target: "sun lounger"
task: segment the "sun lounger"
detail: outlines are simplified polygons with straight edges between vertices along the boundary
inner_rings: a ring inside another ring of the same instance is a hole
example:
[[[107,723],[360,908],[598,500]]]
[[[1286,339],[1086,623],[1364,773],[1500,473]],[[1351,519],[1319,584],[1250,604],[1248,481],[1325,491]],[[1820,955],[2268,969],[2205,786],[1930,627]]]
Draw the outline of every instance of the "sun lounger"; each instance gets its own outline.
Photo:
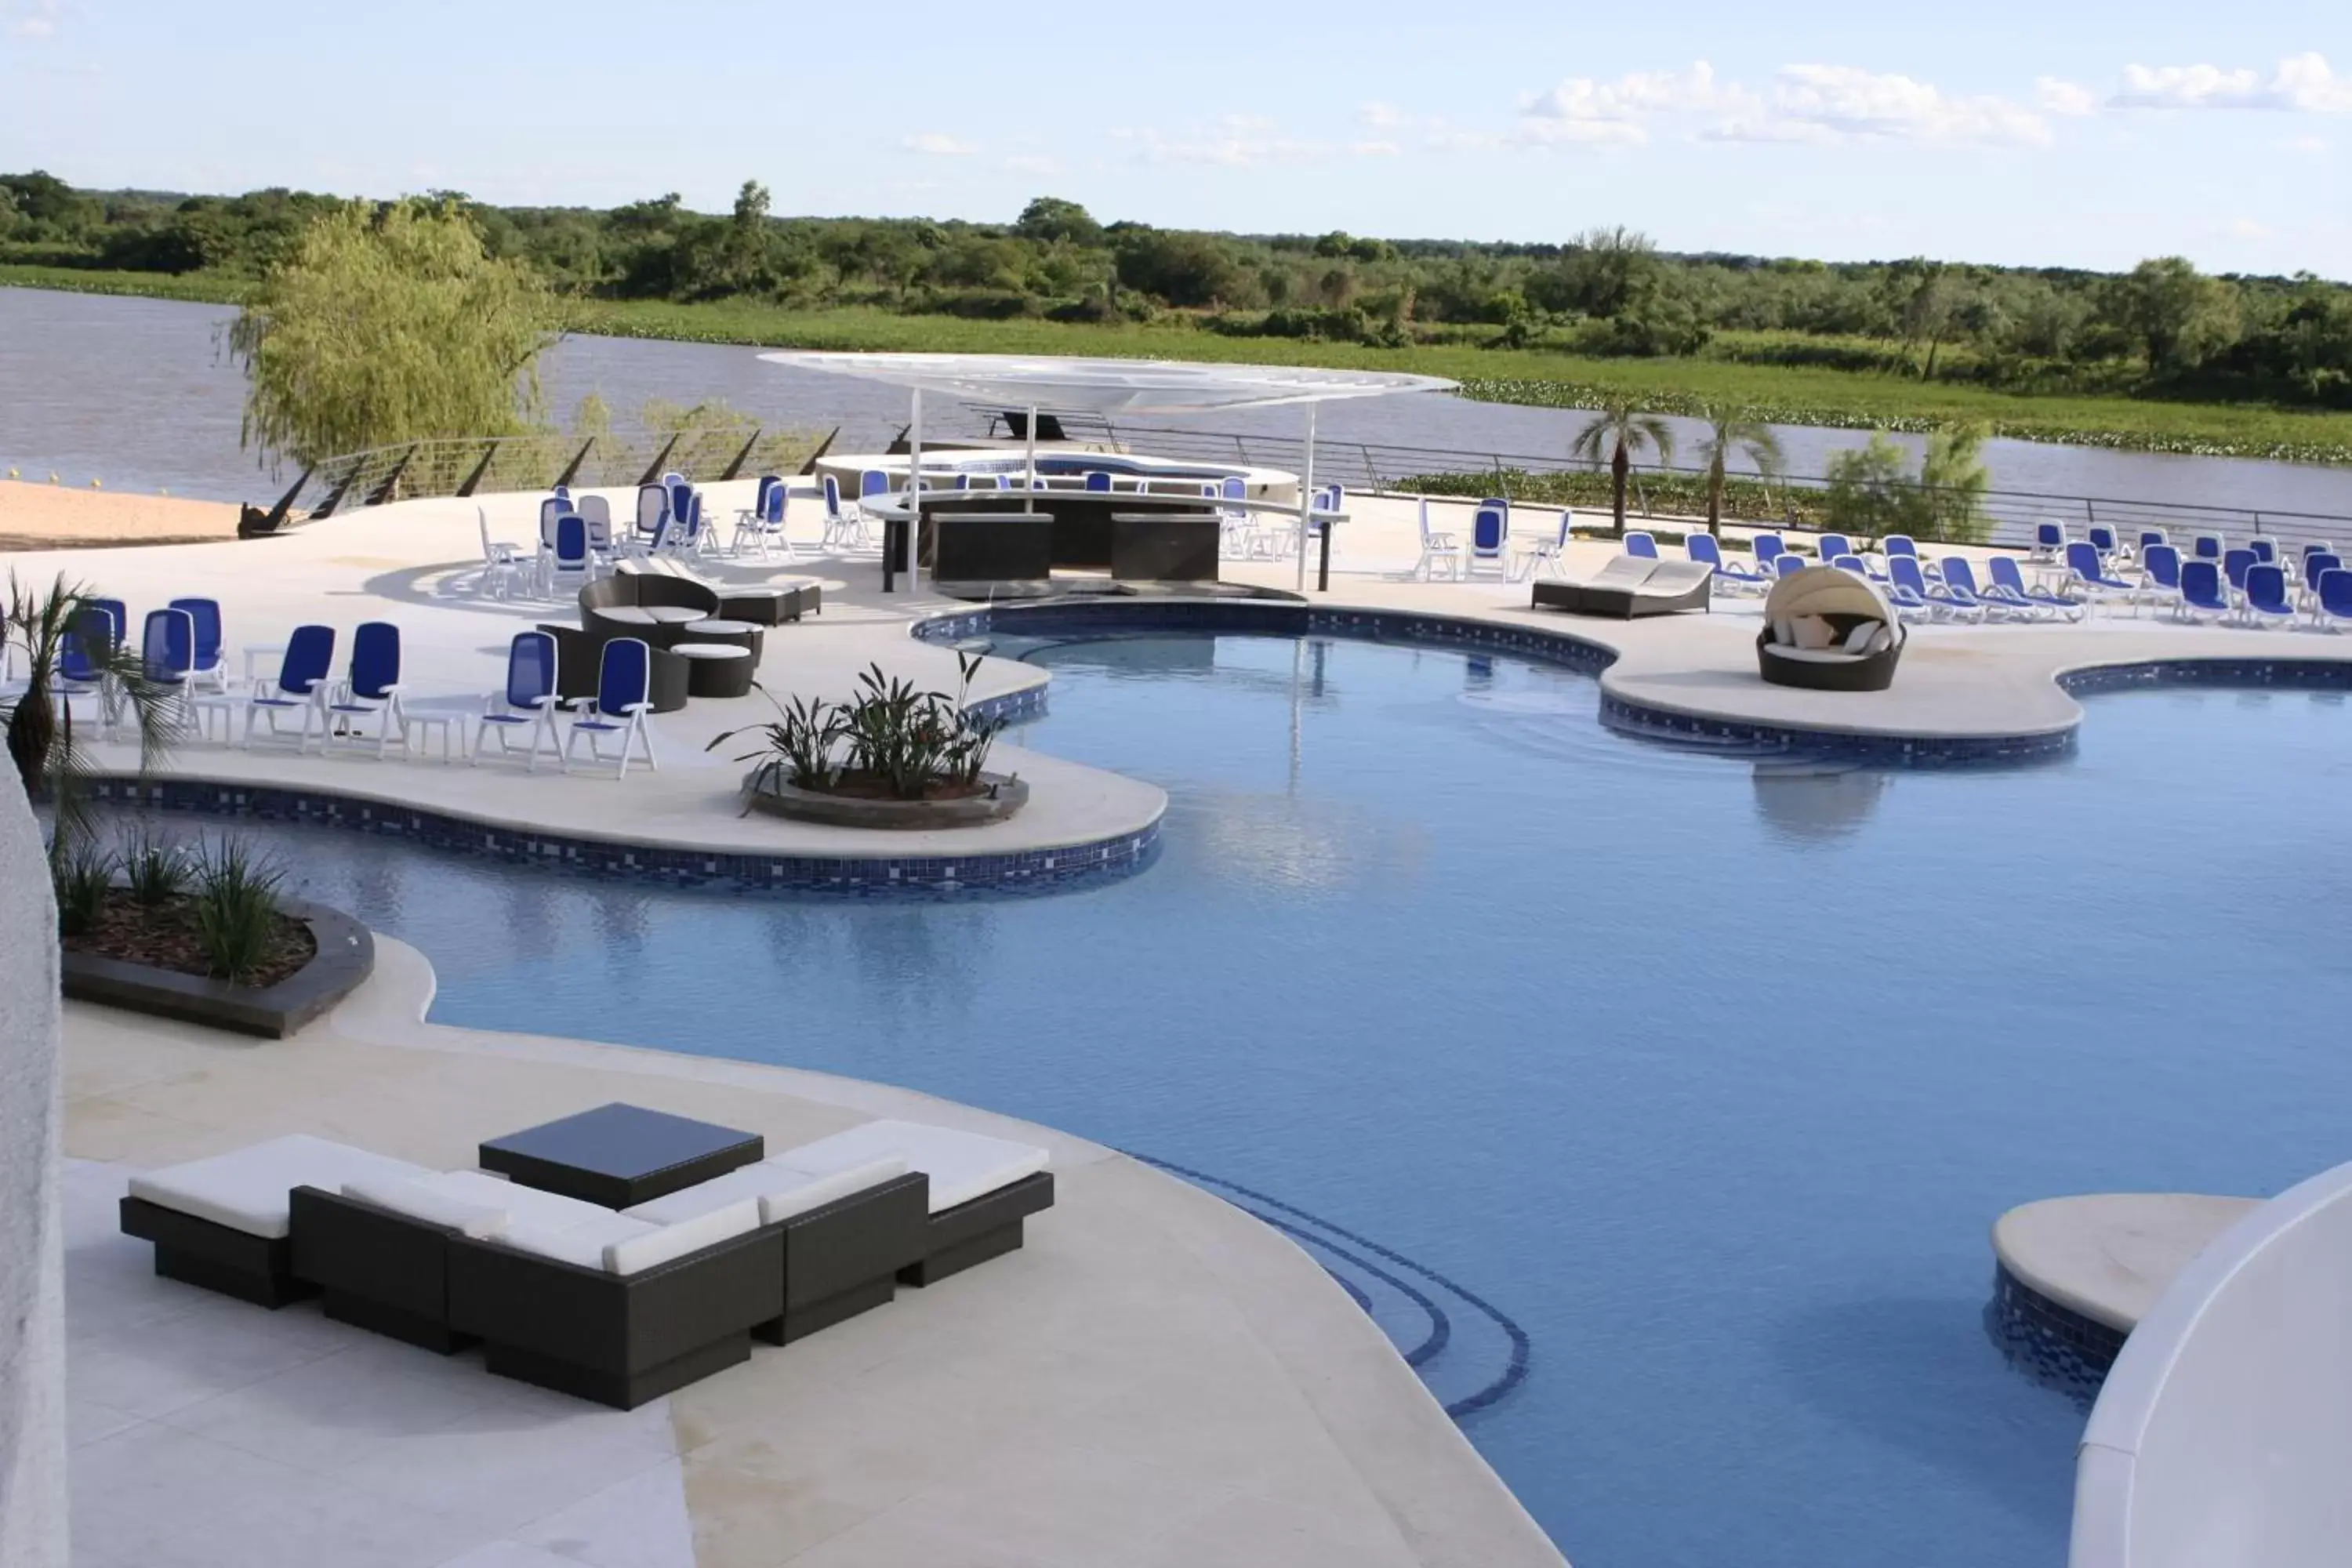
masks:
[[[1822,690],[1874,691],[1890,686],[1906,638],[1892,605],[1868,579],[1833,568],[1813,567],[1782,579],[1767,597],[1764,627],[1757,638],[1759,675],[1769,683]]]
[[[1538,583],[1533,589],[1531,607],[1560,609],[1570,613],[1627,619],[1693,609],[1708,610],[1714,567],[1703,562],[1656,560],[1622,554],[1612,560],[1596,576],[1583,583]]]

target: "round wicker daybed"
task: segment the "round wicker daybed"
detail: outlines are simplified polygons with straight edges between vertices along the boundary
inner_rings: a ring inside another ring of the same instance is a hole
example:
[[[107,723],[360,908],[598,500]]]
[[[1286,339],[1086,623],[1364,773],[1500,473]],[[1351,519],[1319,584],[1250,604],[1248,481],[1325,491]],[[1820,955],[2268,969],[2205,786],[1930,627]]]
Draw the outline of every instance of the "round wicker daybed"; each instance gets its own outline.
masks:
[[[1825,690],[1861,691],[1884,690],[1891,684],[1906,635],[1890,604],[1868,580],[1840,568],[1808,567],[1779,581],[1771,589],[1765,605],[1765,627],[1757,639],[1761,679],[1774,684]]]

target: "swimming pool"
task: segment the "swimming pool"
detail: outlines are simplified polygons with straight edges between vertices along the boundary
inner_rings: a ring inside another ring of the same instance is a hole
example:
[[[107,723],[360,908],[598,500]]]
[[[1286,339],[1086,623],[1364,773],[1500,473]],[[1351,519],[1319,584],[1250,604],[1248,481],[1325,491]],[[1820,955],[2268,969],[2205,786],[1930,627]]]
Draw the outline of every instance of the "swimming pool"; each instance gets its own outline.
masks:
[[[2327,806],[2352,781],[2352,710],[2340,696],[2179,689],[2096,696],[2076,756],[2030,769],[1894,773],[1676,752],[1602,731],[1590,678],[1509,658],[1361,643],[1171,634],[1004,646],[1054,669],[1050,710],[1022,742],[1159,781],[1173,797],[1159,862],[1142,876],[1056,897],[939,900],[733,899],[520,871],[308,828],[257,832],[299,851],[310,890],[424,948],[442,975],[436,1019],[686,1048],[740,1039],[764,1058],[894,1081],[1033,1118],[1263,1192],[1379,1243],[1473,1290],[1527,1331],[1528,1380],[1465,1428],[1578,1566],[2061,1563],[2080,1409],[2009,1369],[1984,1335],[1991,1219],[2017,1201],[2102,1187],[2268,1193],[2346,1157],[2341,1110],[2352,1074],[2340,1046],[2352,856]],[[1465,1363],[1449,1398],[1487,1379],[1489,1345]]]

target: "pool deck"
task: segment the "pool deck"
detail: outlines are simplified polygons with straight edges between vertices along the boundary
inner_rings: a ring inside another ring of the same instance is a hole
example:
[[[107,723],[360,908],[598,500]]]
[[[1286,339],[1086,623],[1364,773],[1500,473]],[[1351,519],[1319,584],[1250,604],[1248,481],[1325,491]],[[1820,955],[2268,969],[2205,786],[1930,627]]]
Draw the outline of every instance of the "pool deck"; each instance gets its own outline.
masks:
[[[2175,1278],[2219,1233],[2263,1201],[2255,1198],[2185,1194],[2097,1194],[2039,1200],[2006,1212],[1995,1224],[1992,1239],[1997,1260],[2018,1282],[2060,1307],[2127,1335]]]
[[[1559,1568],[1559,1556],[1366,1315],[1293,1243],[1216,1198],[1094,1143],[904,1090],[784,1068],[425,1024],[432,971],[414,949],[380,937],[377,977],[293,1041],[257,1043],[81,1004],[65,1009],[68,1408],[76,1568],[248,1568],[262,1562],[362,1568],[898,1568],[917,1563],[1070,1568],[1223,1563],[1409,1568]],[[147,1247],[118,1234],[114,1206],[131,1173],[302,1130],[444,1168],[471,1167],[479,1140],[616,1099],[761,1131],[777,1150],[882,1115],[922,1120],[1035,1142],[1052,1150],[1058,1203],[1029,1224],[1025,1248],[713,1377],[633,1412],[610,1411],[490,1376],[472,1353],[446,1359],[327,1321],[309,1303],[273,1313],[152,1275]]]

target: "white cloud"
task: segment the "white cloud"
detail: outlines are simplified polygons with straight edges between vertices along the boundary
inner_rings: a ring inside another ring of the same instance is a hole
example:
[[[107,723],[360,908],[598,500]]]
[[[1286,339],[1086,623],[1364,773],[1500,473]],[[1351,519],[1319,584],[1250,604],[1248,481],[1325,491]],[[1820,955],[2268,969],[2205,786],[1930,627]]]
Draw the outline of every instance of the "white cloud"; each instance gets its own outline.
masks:
[[[5,20],[5,31],[11,36],[27,38],[43,38],[53,37],[58,29],[59,8],[58,0],[0,0],[0,20]]]
[[[1359,108],[1358,118],[1360,124],[1372,129],[1392,129],[1407,123],[1407,115],[1394,104],[1373,100],[1363,104]]]
[[[2253,239],[2267,239],[2274,237],[2274,229],[2252,218],[2241,216],[2229,220],[2223,226],[2223,232],[2233,237]]]
[[[2252,68],[2225,68],[2210,64],[2155,67],[2135,64],[2125,67],[2122,88],[2108,100],[2109,106],[2123,109],[2294,110],[2321,113],[2352,112],[2352,79],[2337,78],[2322,54],[2308,52],[2282,58],[2267,79]]]
[[[1056,176],[1066,172],[1066,167],[1060,159],[1046,154],[1022,153],[1006,155],[1002,161],[1002,166],[1006,172],[1047,176]]]
[[[2059,79],[2045,76],[2037,78],[2034,84],[2036,106],[2045,113],[2068,118],[2084,117],[2095,113],[2099,106],[2099,98],[2095,90],[2086,86]]]
[[[1476,151],[1501,144],[1530,149],[1642,144],[1663,121],[1683,121],[1706,140],[1824,143],[1869,139],[1909,139],[1926,142],[2041,144],[2051,140],[2043,112],[2088,113],[2097,101],[2090,90],[2046,78],[2038,87],[2042,110],[1997,96],[1956,95],[1908,77],[1836,65],[1796,64],[1784,67],[1762,89],[1722,79],[1702,59],[1683,70],[1631,73],[1609,79],[1573,77],[1521,101],[1519,118],[1508,135],[1446,134],[1433,142],[1450,151]]]
[[[1906,76],[1842,66],[1801,64],[1784,67],[1758,110],[1737,110],[1705,134],[1711,140],[1804,142],[1898,139],[1937,142],[2038,144],[2050,141],[2048,123],[2036,110],[1994,95],[1954,95]]]
[[[902,139],[900,145],[903,150],[926,155],[943,156],[967,156],[979,151],[976,144],[940,132],[927,132],[910,134]]]
[[[1357,142],[1349,144],[1346,150],[1351,156],[1367,157],[1393,157],[1401,154],[1402,148],[1393,141],[1375,139]]]

